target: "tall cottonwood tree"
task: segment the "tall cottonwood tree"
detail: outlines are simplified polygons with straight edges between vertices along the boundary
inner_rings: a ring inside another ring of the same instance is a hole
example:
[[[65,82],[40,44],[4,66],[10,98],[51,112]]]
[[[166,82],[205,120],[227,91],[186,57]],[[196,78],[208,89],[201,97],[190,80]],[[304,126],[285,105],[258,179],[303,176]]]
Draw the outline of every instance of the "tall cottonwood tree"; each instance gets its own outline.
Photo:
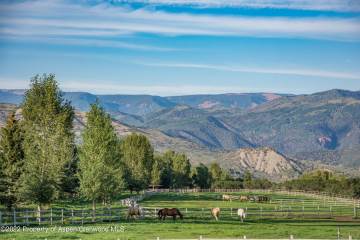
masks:
[[[83,141],[82,145],[80,146],[79,161],[79,169],[80,191],[83,196],[92,201],[93,209],[93,213],[95,213],[97,200],[109,201],[114,195],[119,193],[124,186],[123,173],[123,165],[121,161],[121,155],[119,149],[119,141],[116,135],[115,130],[111,123],[111,117],[100,107],[98,102],[95,103],[91,105],[91,109],[87,114],[87,122],[82,135]],[[95,220],[95,216],[93,214],[93,221]]]
[[[191,165],[189,160],[185,154],[177,153],[173,153],[172,160],[172,173],[173,177],[172,186],[176,188],[187,186],[191,183],[190,177],[191,169]]]
[[[15,118],[15,113],[11,112],[7,119],[6,125],[1,129],[0,135],[0,183],[1,187],[0,192],[0,200],[9,208],[13,206],[18,200],[17,194],[19,185],[19,180],[23,170],[23,162],[24,157],[23,146],[23,134],[22,130],[20,126],[20,122]]]
[[[50,203],[58,197],[60,186],[64,174],[65,164],[74,159],[74,135],[72,131],[74,115],[74,111],[69,102],[64,100],[53,74],[45,75],[42,76],[36,75],[31,81],[30,89],[26,91],[22,105],[22,109],[24,132],[24,155],[25,159],[24,166],[24,171],[21,177],[21,186],[20,190],[22,197],[26,200],[38,204],[38,210],[44,204]]]
[[[151,182],[151,175],[153,163],[153,155],[154,151],[148,139],[144,135],[138,134],[133,133],[133,134],[126,136],[121,143],[121,151],[123,156],[123,160],[127,168],[127,181],[130,191],[139,191],[144,189],[148,187]]]

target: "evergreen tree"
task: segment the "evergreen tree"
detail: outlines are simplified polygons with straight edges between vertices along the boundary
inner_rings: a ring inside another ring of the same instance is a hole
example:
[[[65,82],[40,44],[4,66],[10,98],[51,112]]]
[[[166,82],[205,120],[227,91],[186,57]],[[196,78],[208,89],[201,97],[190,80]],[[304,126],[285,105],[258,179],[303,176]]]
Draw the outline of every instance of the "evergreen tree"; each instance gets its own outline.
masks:
[[[24,154],[22,145],[23,143],[23,133],[21,129],[19,121],[15,119],[15,114],[13,111],[8,117],[5,127],[1,129],[0,138],[0,189],[0,200],[9,208],[15,204],[17,200],[17,195],[19,184],[19,179],[22,173],[23,169],[23,162]]]
[[[123,155],[123,159],[125,164],[127,168],[127,181],[130,191],[139,191],[144,189],[148,187],[151,181],[151,177],[153,162],[153,154],[154,150],[149,141],[144,135],[138,134],[133,133],[133,134],[126,136],[121,143],[121,151]]]
[[[76,146],[74,149],[74,158],[65,165],[65,169],[63,178],[61,184],[61,191],[63,195],[63,197],[72,197],[78,192],[79,188],[78,167],[79,162],[78,155],[78,149]]]
[[[123,173],[123,166],[121,160],[121,155],[119,149],[119,141],[116,135],[115,130],[111,123],[111,117],[100,107],[98,102],[91,105],[91,108],[87,115],[87,122],[82,135],[83,142],[80,148],[79,159],[79,169],[80,191],[87,199],[92,201],[93,207],[93,213],[95,213],[96,205],[96,201],[101,200],[106,202],[111,200],[120,191],[124,188]],[[95,220],[94,215],[92,220]]]
[[[25,158],[24,167],[24,171],[21,177],[21,185],[20,192],[22,197],[27,200],[38,204],[39,211],[42,204],[51,203],[58,195],[62,178],[63,178],[65,164],[73,159],[74,147],[74,136],[72,130],[72,124],[74,116],[74,112],[69,102],[65,102],[59,89],[54,75],[48,75],[44,74],[41,78],[38,74],[31,81],[31,88],[25,94],[22,109],[24,132],[24,154]]]

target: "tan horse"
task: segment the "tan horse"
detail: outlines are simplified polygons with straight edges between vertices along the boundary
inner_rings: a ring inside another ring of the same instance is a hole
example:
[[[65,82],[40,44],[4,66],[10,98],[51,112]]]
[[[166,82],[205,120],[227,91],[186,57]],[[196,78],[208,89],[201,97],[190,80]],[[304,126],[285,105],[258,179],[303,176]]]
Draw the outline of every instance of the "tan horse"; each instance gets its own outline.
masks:
[[[128,208],[128,211],[127,220],[129,220],[129,218],[137,218],[135,217],[142,218],[143,216],[143,209],[138,206],[132,206]]]
[[[212,216],[217,220],[215,221],[218,221],[220,214],[220,208],[218,207],[214,208],[212,208],[211,211]]]
[[[249,200],[248,196],[240,196],[240,199],[238,200],[243,201],[248,201]]]
[[[232,196],[230,195],[223,194],[222,196],[222,200],[228,201],[232,201]]]

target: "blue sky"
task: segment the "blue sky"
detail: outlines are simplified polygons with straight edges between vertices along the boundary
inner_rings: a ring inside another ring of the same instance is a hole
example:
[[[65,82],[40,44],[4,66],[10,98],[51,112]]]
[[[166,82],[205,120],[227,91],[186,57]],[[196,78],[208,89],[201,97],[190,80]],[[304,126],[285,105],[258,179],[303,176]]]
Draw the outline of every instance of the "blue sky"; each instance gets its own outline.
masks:
[[[88,91],[94,93],[108,93],[174,95],[237,92],[254,92],[309,93],[336,88],[360,90],[360,1],[356,0],[176,0],[138,0],[88,1],[84,0],[10,1],[0,1],[0,88],[27,88],[31,77],[38,73],[55,73],[62,89],[69,91]]]

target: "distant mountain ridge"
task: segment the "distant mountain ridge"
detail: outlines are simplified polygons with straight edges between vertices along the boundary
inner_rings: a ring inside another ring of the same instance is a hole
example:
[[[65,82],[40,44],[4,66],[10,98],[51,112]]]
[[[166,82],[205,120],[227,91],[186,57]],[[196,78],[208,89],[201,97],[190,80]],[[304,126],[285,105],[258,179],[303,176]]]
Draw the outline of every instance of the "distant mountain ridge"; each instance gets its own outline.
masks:
[[[199,95],[168,97],[162,97],[146,95],[95,95],[87,93],[64,93],[64,97],[71,101],[76,109],[83,112],[98,98],[104,107],[112,116],[114,120],[131,127],[140,127],[155,134],[161,139],[178,139],[170,144],[162,144],[161,140],[155,141],[158,146],[171,146],[176,143],[185,146],[183,149],[190,153],[192,149],[186,148],[192,144],[198,149],[196,158],[203,154],[203,158],[212,158],[213,152],[230,151],[236,151],[240,148],[250,148],[269,147],[282,154],[298,162],[307,161],[320,162],[326,164],[339,165],[360,168],[360,91],[334,90],[305,95],[272,94],[266,93]],[[21,90],[0,90],[0,102],[12,102],[18,104],[21,100]]]

